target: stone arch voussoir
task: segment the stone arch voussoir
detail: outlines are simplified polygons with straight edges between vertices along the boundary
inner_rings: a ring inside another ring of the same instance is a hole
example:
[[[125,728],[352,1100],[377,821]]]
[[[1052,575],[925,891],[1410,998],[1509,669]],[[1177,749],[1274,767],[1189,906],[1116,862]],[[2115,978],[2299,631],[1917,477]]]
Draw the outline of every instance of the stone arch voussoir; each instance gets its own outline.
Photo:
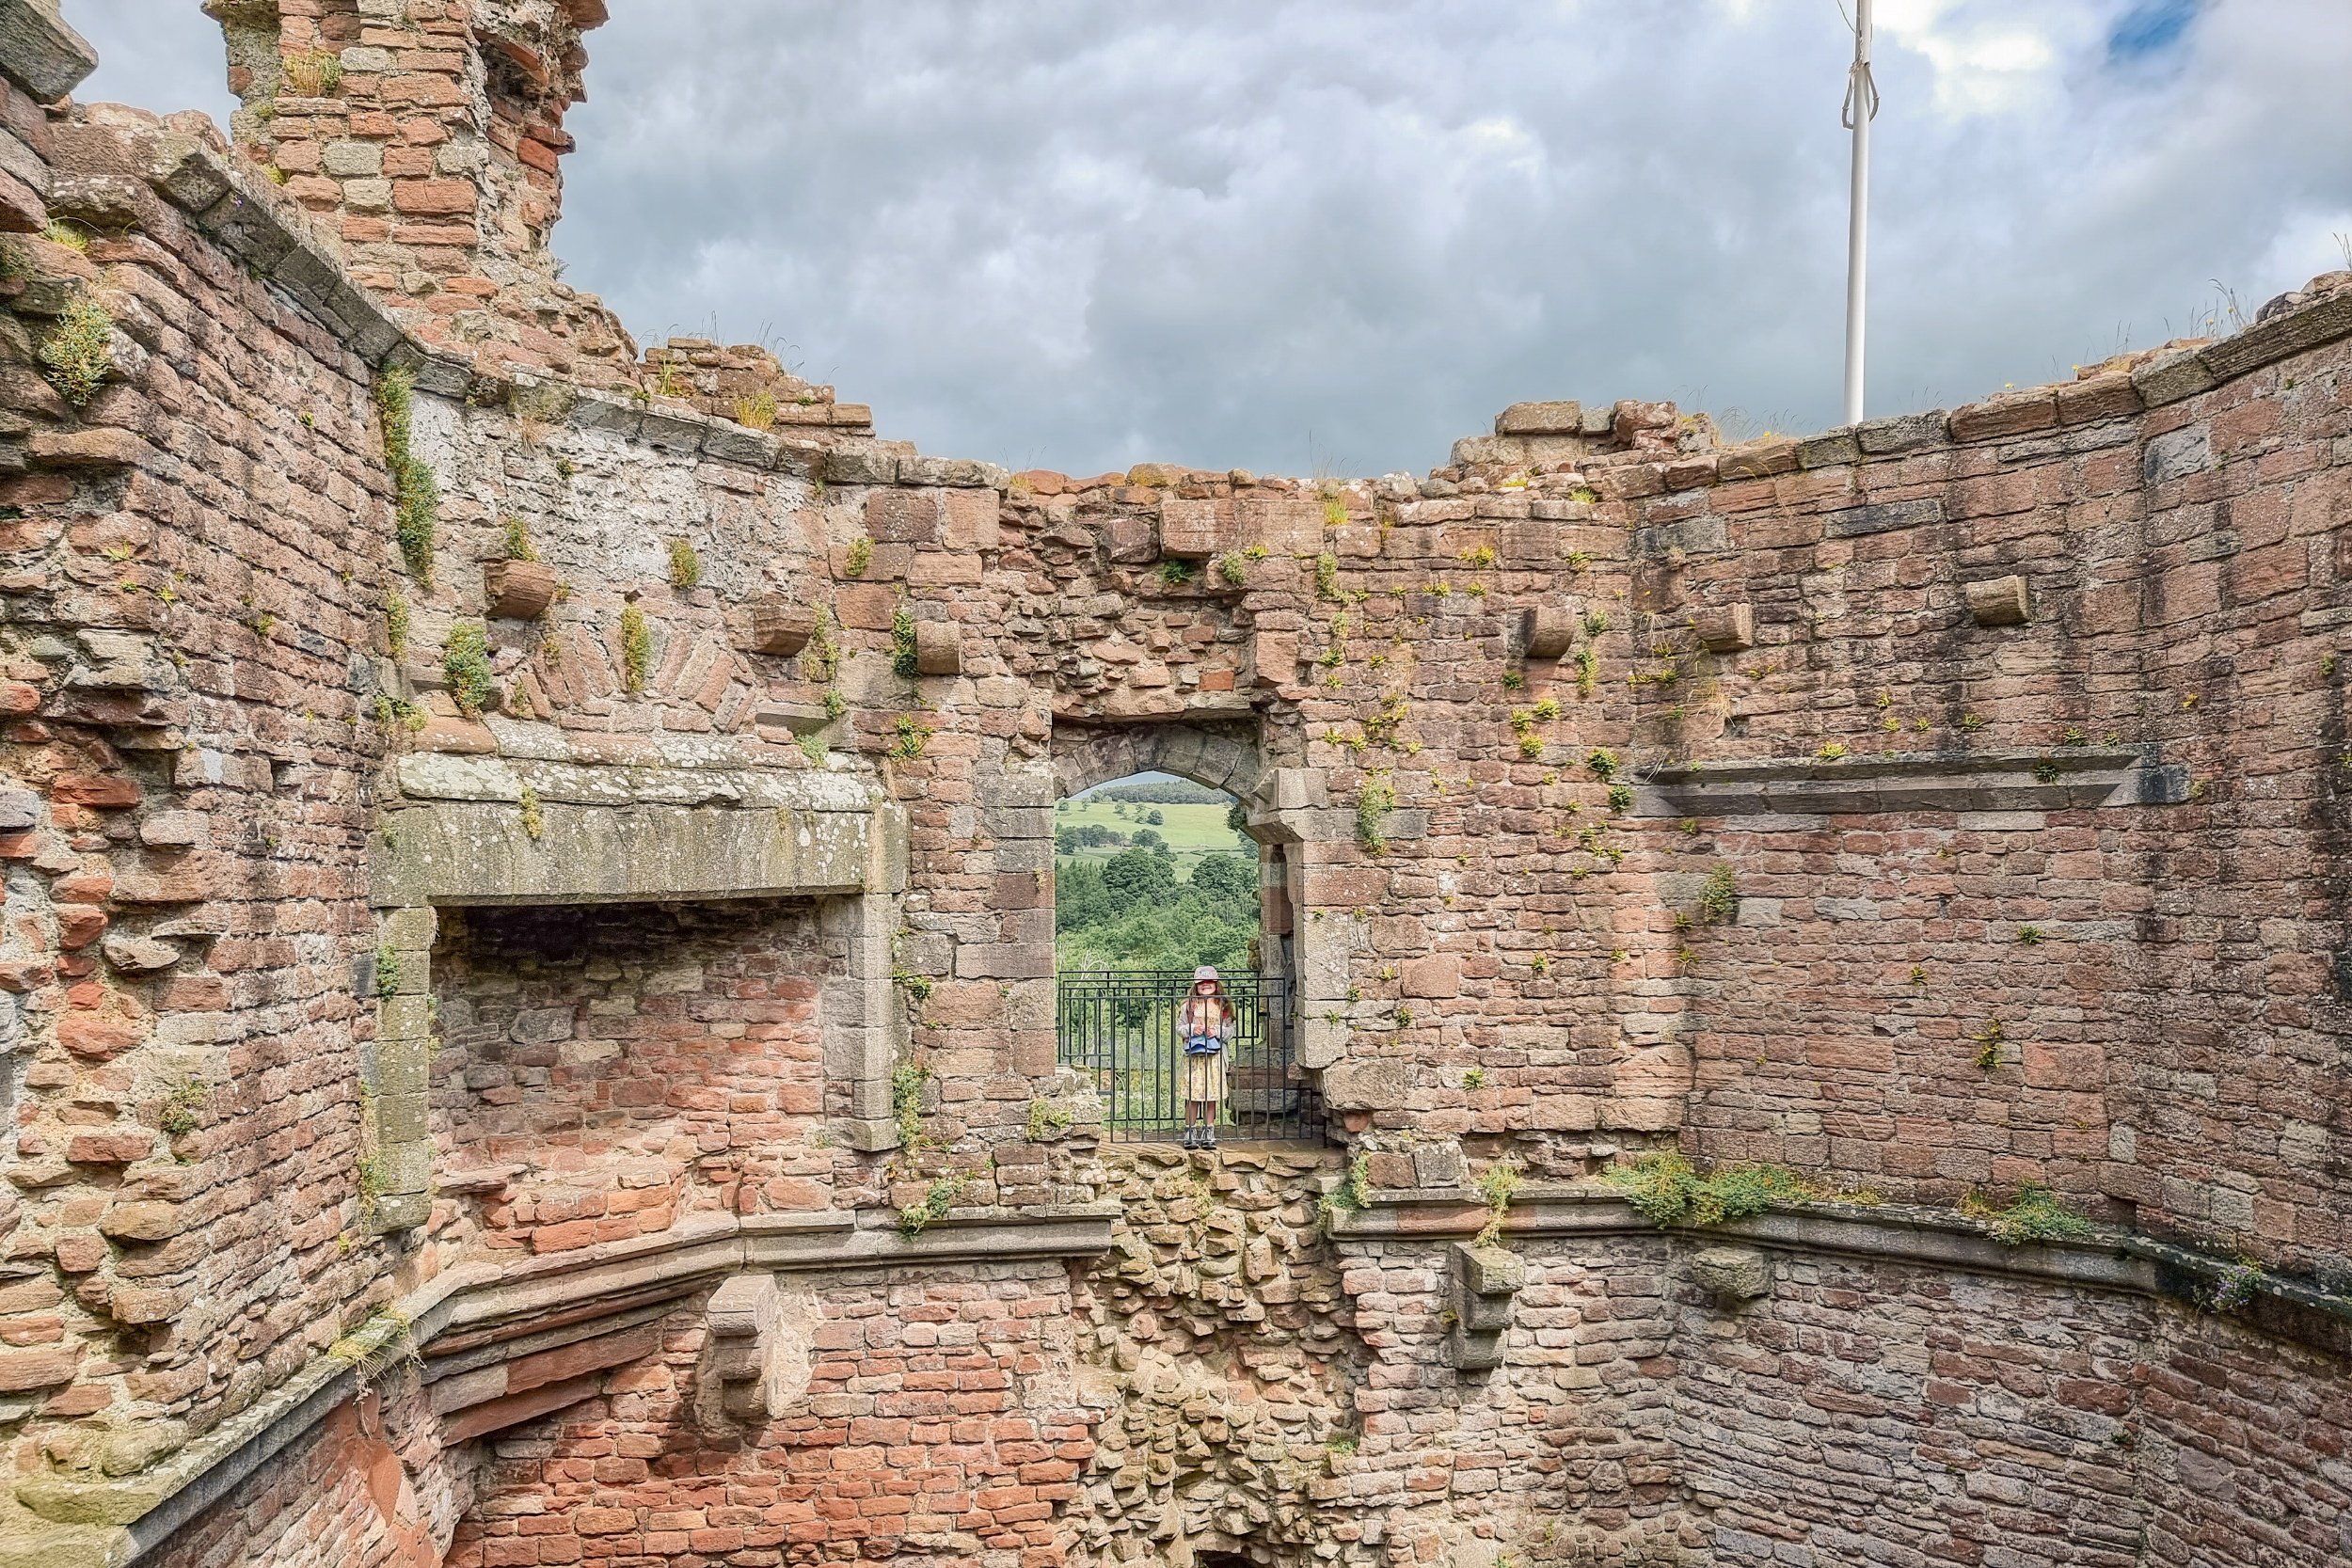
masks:
[[[1246,802],[1255,798],[1269,776],[1256,722],[1248,721],[1213,721],[1199,722],[1131,724],[1057,723],[1051,751],[1057,792],[1066,799],[1092,786],[1145,771],[1163,771],[1230,793]]]

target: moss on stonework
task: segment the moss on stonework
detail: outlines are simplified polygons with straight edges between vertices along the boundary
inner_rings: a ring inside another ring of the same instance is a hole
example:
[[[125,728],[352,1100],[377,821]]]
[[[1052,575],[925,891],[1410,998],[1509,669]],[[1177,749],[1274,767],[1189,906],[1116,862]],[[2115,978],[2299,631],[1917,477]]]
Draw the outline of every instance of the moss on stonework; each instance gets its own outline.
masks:
[[[1708,1226],[1754,1216],[1778,1204],[1808,1200],[1821,1196],[1817,1189],[1791,1170],[1770,1164],[1732,1164],[1703,1174],[1677,1151],[1645,1155],[1631,1164],[1612,1167],[1603,1179],[1622,1191],[1634,1209],[1655,1224]]]
[[[920,675],[916,626],[911,612],[902,608],[894,613],[892,667],[895,673],[903,678],[912,680]]]
[[[1982,1222],[1993,1240],[2010,1246],[2087,1239],[2096,1232],[2092,1223],[2069,1206],[2046,1186],[2030,1182],[2019,1188],[2016,1196],[2008,1206],[1997,1208],[1974,1194],[1963,1203],[1963,1212]]]

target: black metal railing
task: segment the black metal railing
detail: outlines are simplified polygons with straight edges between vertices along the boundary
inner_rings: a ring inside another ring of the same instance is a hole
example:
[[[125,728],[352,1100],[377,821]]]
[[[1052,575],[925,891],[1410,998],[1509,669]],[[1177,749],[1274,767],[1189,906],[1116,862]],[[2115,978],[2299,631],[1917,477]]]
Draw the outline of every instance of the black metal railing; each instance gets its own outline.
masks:
[[[1184,1126],[1183,1042],[1176,1034],[1178,1008],[1192,985],[1191,971],[1089,972],[1063,973],[1057,976],[1057,1025],[1058,1061],[1089,1076],[1104,1106],[1105,1136],[1114,1142],[1172,1141]],[[1235,1028],[1223,1052],[1225,1094],[1216,1117],[1220,1141],[1322,1141],[1325,1117],[1319,1092],[1295,1062],[1295,1027],[1287,978],[1234,975],[1225,981],[1227,998],[1235,1010]]]

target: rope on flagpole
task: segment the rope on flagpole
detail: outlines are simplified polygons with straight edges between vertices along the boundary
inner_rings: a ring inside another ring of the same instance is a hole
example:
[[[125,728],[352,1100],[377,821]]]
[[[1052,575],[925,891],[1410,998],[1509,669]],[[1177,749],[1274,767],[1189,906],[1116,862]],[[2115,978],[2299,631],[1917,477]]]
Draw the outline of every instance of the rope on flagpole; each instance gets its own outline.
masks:
[[[1840,123],[1852,134],[1846,356],[1844,388],[1844,422],[1851,426],[1864,418],[1865,336],[1867,309],[1868,163],[1868,128],[1881,104],[1871,68],[1872,0],[1856,0],[1856,14],[1848,19],[1855,37],[1855,56],[1849,71]]]

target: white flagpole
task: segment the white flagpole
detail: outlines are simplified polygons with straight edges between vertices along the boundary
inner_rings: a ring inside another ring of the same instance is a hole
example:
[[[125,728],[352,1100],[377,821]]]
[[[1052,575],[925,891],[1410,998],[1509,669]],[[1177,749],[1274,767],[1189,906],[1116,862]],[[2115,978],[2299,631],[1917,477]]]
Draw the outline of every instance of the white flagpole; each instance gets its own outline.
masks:
[[[1840,121],[1852,131],[1852,140],[1844,390],[1844,423],[1854,424],[1864,419],[1869,128],[1880,103],[1871,71],[1872,0],[1856,0],[1855,52]]]

